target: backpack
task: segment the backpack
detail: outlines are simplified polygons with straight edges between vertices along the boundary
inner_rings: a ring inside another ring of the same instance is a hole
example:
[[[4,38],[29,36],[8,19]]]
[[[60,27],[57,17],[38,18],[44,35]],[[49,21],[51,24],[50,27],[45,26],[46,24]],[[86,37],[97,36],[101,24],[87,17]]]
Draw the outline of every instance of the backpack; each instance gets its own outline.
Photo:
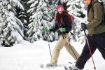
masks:
[[[105,25],[105,1],[104,0],[102,1],[102,0],[101,1],[100,0],[93,3],[92,8],[92,10],[95,3],[97,3],[97,2],[101,4],[104,10],[103,10],[104,11],[103,19],[101,23]],[[94,10],[93,11],[94,11]],[[93,12],[94,13],[94,12]]]

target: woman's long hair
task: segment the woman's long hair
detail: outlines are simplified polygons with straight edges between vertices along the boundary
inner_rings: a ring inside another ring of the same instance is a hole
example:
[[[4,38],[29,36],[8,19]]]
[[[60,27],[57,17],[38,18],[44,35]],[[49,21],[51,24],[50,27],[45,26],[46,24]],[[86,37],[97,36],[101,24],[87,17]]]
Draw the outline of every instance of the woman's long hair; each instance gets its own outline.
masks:
[[[56,22],[58,22],[59,23],[64,16],[65,16],[69,17],[70,16],[67,11],[64,10],[61,14],[57,13],[56,16]],[[67,21],[70,22],[72,21],[68,18]]]

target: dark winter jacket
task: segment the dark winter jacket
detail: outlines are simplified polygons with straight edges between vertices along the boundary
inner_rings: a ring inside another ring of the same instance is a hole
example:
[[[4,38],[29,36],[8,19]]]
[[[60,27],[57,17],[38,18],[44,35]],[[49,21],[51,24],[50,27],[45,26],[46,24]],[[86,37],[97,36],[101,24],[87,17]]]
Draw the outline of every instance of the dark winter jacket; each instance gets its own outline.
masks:
[[[98,34],[105,32],[105,24],[102,24],[102,20],[103,20],[103,14],[104,14],[103,8],[102,5],[99,2],[96,2],[97,0],[93,0],[93,2],[88,6],[87,16],[88,16],[87,18],[88,18],[88,22],[90,22],[87,24],[88,32],[89,32],[89,35]],[[92,6],[94,6],[92,7]],[[96,2],[96,3],[95,3]]]
[[[61,14],[57,13],[56,16],[55,25],[53,29],[51,30],[56,31],[60,32],[59,31],[60,26],[61,27],[65,27],[66,28],[66,32],[64,33],[68,33],[71,29],[72,27],[71,23],[72,25],[72,16],[70,15],[65,11],[64,10]]]

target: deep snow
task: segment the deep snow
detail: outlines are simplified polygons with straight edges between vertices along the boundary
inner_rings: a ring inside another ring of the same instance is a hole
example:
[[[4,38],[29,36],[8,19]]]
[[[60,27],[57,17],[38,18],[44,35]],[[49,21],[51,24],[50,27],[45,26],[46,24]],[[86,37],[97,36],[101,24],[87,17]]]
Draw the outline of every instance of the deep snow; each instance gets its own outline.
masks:
[[[14,46],[10,47],[0,47],[0,70],[64,70],[64,68],[62,67],[58,67],[53,69],[53,68],[48,69],[46,68],[43,69],[41,68],[40,67],[41,64],[45,64],[49,63],[50,57],[49,49],[48,46],[48,42],[40,40],[41,41],[33,42],[35,43],[30,43],[26,41],[22,41],[21,44],[15,44]],[[69,55],[65,49],[64,47],[61,51],[58,62],[58,64],[65,64],[65,65],[69,63],[67,62],[75,62],[75,60]],[[96,70],[105,70],[105,62],[98,50],[97,50],[94,55],[93,57],[97,68]],[[80,53],[81,53],[83,47],[84,46],[79,43],[75,42],[71,42],[74,47],[75,45],[76,50]],[[86,64],[84,70],[94,70],[91,58]],[[51,48],[52,51],[54,46],[56,42],[56,40],[55,42],[49,43]]]

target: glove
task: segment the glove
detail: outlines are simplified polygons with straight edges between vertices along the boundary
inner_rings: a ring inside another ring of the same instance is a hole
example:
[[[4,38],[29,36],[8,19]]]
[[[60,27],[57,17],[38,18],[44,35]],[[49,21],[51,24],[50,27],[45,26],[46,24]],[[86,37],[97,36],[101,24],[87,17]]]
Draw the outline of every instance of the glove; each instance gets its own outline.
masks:
[[[81,27],[84,32],[87,28],[86,24],[85,23],[81,23]]]
[[[52,10],[51,10],[47,13],[52,14],[55,12]]]
[[[62,27],[61,28],[60,26],[59,31],[62,33],[66,32],[66,28]]]
[[[50,32],[50,29],[46,27],[43,29],[43,32]]]

